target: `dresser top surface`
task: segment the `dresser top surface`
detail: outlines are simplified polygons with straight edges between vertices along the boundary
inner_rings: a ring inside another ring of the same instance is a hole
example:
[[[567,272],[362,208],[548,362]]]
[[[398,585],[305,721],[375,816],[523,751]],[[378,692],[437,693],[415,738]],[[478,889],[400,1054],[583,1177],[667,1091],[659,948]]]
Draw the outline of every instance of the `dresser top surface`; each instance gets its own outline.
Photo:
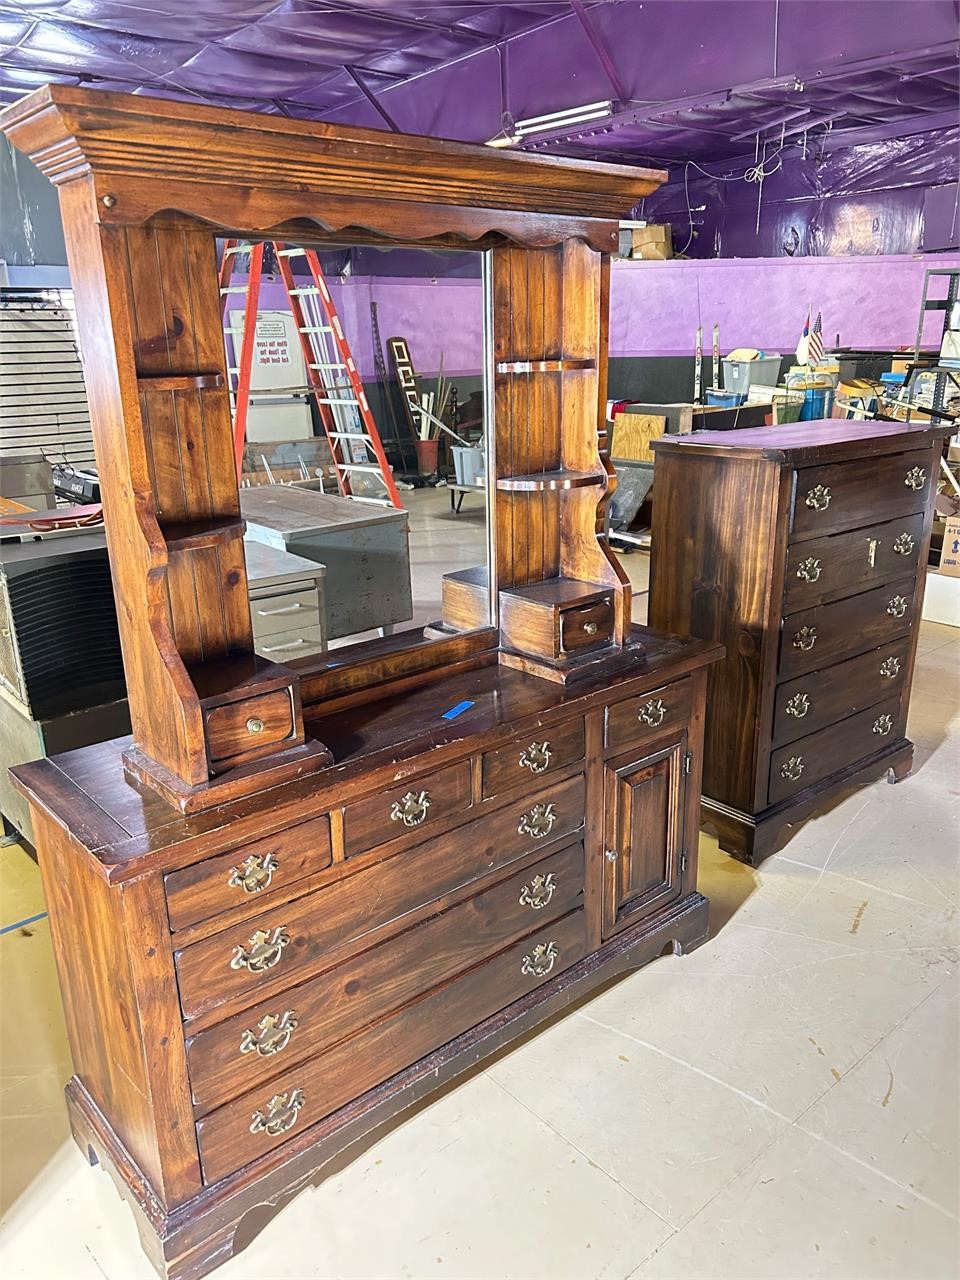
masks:
[[[695,433],[683,436],[667,435],[651,443],[657,454],[668,453],[720,457],[751,457],[777,461],[833,460],[884,452],[896,452],[912,448],[925,448],[954,429],[948,424],[941,426],[928,423],[860,422],[843,419],[826,419],[815,421],[769,427]]]
[[[647,649],[642,660],[612,681],[607,677],[568,687],[495,664],[453,673],[437,672],[430,682],[397,694],[326,712],[304,708],[307,737],[320,739],[332,751],[335,763],[303,778],[194,815],[183,815],[151,789],[129,779],[123,772],[122,753],[131,744],[128,736],[16,767],[13,775],[30,799],[52,815],[94,856],[110,879],[124,879],[148,869],[165,851],[200,845],[229,847],[224,832],[229,827],[232,844],[254,837],[277,814],[286,814],[285,826],[338,804],[338,788],[375,772],[402,773],[405,762],[442,749],[445,757],[486,749],[511,734],[527,732],[549,716],[553,723],[568,709],[573,714],[659,686],[715,661],[722,654],[719,646],[698,639],[665,635],[638,628]],[[466,703],[470,704],[450,719],[444,715]]]

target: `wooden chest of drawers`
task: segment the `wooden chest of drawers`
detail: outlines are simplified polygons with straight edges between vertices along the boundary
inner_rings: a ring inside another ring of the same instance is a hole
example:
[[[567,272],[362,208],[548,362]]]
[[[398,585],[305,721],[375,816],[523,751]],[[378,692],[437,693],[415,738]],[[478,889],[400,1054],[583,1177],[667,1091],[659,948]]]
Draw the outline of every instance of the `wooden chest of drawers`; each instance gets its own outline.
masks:
[[[787,828],[810,815],[842,790],[887,772],[894,781],[910,771],[913,747],[904,736],[943,430],[889,423],[854,423],[836,420],[757,430],[708,433],[657,440],[650,608],[651,626],[724,642],[727,657],[712,669],[709,682],[702,808],[703,825],[717,833],[722,848],[755,863],[782,843]]]
[[[310,729],[328,743],[336,761],[329,769],[223,808],[185,817],[120,772],[121,741],[19,768],[17,777],[33,806],[76,1070],[67,1092],[76,1137],[121,1177],[141,1219],[141,1234],[159,1269],[183,1280],[204,1274],[230,1253],[237,1224],[250,1208],[277,1200],[405,1106],[610,976],[653,959],[668,945],[689,950],[707,935],[706,902],[695,890],[705,674],[719,647],[645,632],[646,656],[632,673],[570,689],[492,663],[356,705],[314,713]]]

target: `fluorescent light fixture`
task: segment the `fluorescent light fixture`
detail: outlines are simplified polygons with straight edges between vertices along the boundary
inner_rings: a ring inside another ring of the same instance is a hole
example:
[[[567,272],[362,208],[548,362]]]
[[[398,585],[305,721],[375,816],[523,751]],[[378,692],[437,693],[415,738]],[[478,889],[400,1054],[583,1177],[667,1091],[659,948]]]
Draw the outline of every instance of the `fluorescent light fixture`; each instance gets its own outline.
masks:
[[[606,100],[515,121],[506,112],[500,133],[485,144],[494,147],[506,147],[514,145],[526,137],[569,129],[608,117],[613,113],[613,102]]]

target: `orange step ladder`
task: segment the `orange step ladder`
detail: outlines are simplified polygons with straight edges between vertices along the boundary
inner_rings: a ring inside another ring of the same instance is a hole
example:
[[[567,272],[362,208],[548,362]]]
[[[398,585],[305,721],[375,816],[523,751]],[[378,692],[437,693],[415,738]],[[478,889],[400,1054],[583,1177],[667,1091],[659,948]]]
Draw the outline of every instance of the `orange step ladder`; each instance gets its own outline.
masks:
[[[313,396],[331,451],[340,494],[358,501],[402,509],[402,504],[350,347],[332,299],[315,249],[285,248],[280,242],[271,243],[298,333],[308,381],[304,387],[272,388],[263,395],[305,392]],[[220,288],[228,349],[228,375],[234,415],[234,434],[237,469],[241,473],[249,404],[258,393],[250,388],[265,248],[265,242],[226,241],[220,271]],[[311,284],[297,285],[289,259],[301,256],[307,260]],[[229,325],[228,303],[232,295],[243,299],[243,324],[238,326]],[[250,260],[246,283],[232,285],[236,257],[247,254]]]

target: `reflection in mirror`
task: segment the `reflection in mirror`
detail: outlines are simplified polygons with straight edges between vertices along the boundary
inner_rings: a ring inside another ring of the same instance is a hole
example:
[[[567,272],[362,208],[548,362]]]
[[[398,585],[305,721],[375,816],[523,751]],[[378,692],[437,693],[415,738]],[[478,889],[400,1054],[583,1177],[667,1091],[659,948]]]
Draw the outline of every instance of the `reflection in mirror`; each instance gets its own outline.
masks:
[[[408,631],[412,642],[441,618],[443,577],[486,579],[488,513],[484,387],[484,292],[481,253],[361,246],[314,249],[278,242],[225,242],[220,244],[224,331],[241,480],[241,499],[255,644],[261,655],[283,663],[383,635]],[[490,621],[486,604],[471,616],[470,627]]]

